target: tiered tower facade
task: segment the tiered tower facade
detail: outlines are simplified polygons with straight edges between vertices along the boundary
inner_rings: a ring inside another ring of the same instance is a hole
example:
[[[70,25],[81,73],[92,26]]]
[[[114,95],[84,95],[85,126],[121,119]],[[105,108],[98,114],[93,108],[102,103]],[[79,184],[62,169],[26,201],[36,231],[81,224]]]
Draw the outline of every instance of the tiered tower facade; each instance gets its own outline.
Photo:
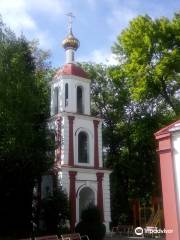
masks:
[[[70,203],[71,213],[71,218],[70,222],[71,230],[73,230],[76,224],[81,220],[81,211],[90,205],[96,205],[101,209],[104,222],[106,226],[106,231],[109,231],[109,222],[111,221],[110,212],[110,194],[109,177],[110,171],[104,168],[103,169],[102,154],[102,119],[92,116],[91,117],[90,104],[90,85],[91,81],[84,70],[75,63],[74,58],[75,52],[79,46],[79,42],[74,36],[72,32],[72,26],[70,21],[68,34],[62,43],[66,53],[66,62],[64,66],[58,70],[51,83],[51,116],[50,125],[56,132],[56,141],[58,145],[56,151],[55,168],[57,171],[59,182],[68,195]]]

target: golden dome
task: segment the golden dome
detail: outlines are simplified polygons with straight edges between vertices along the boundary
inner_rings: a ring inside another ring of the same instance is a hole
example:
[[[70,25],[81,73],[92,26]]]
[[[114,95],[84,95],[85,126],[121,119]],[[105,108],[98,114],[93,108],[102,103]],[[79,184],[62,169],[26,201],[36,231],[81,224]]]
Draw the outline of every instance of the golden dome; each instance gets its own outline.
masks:
[[[62,45],[64,48],[65,49],[71,48],[75,50],[77,50],[80,44],[79,40],[76,38],[74,36],[72,32],[73,31],[70,31],[67,37],[63,40]]]

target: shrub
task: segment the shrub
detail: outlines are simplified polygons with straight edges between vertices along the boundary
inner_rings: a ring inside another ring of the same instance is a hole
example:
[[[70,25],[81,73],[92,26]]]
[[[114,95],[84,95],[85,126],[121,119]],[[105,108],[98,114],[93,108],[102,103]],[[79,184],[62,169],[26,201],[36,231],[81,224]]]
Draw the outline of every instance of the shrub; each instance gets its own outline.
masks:
[[[106,230],[105,226],[102,221],[101,212],[96,206],[91,206],[84,210],[83,211],[81,217],[82,220],[78,223],[75,229],[75,231],[81,234],[82,235],[88,235],[89,239],[92,240],[101,240],[104,238]]]
[[[45,234],[56,234],[59,232],[63,232],[64,227],[66,223],[69,218],[69,206],[68,199],[66,195],[63,191],[62,189],[59,189],[55,192],[54,192],[53,196],[50,196],[42,200],[41,205],[41,220],[43,223],[43,227],[42,232]]]

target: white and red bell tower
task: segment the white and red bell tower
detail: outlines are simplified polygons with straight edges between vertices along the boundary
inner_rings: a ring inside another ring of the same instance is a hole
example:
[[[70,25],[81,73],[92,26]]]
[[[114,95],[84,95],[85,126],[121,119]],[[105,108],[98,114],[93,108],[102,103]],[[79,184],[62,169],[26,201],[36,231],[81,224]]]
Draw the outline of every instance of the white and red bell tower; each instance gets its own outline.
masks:
[[[69,28],[67,37],[64,39],[63,44],[66,54],[66,62],[64,66],[58,70],[51,83],[51,119],[50,123],[53,128],[56,129],[56,138],[58,145],[56,152],[56,157],[55,162],[60,184],[67,193],[70,201],[71,213],[71,230],[73,230],[75,226],[80,220],[82,210],[90,204],[96,205],[101,209],[105,225],[106,225],[106,231],[109,231],[109,222],[111,221],[110,212],[110,196],[109,175],[111,171],[103,168],[102,155],[102,119],[92,116],[90,110],[90,85],[91,81],[84,70],[75,63],[74,56],[75,52],[79,46],[79,41],[74,36],[72,32],[72,24],[71,19],[72,15],[70,14]]]

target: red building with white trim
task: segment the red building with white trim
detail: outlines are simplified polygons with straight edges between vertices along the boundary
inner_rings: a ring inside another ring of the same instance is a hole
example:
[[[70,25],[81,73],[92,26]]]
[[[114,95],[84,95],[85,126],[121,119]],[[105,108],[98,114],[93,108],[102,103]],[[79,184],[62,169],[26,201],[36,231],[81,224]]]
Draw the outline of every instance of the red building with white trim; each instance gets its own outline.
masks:
[[[164,217],[165,223],[165,229],[174,231],[166,234],[166,240],[180,240],[180,119],[174,123],[166,127],[155,133],[155,137],[158,143],[158,148],[157,150],[159,155],[162,186],[163,200]]]

